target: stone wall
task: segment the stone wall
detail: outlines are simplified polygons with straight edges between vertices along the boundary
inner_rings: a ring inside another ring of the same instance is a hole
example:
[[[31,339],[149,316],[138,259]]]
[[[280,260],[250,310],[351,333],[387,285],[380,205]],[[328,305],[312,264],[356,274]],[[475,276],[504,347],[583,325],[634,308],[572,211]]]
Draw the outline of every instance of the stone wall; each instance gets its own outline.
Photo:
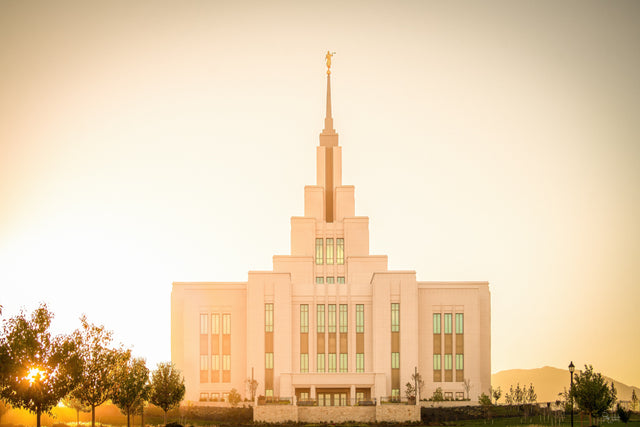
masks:
[[[302,406],[298,408],[298,421],[303,422],[316,423],[323,422],[340,423],[349,421],[360,422],[376,422],[376,406],[370,406],[338,407],[337,406],[315,407],[306,407]]]
[[[421,417],[420,406],[416,405],[390,404],[384,404],[376,406],[376,422],[407,422],[420,421]]]
[[[289,421],[298,422],[298,407],[294,405],[284,405],[275,404],[271,405],[258,405],[253,408],[253,419],[255,422],[278,423]]]

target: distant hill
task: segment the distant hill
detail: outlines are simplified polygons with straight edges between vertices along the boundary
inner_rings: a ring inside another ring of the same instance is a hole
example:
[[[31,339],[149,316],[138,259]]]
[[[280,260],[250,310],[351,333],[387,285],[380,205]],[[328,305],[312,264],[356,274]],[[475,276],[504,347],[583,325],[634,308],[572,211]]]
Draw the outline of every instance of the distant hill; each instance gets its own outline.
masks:
[[[533,369],[517,369],[501,371],[492,375],[492,385],[494,388],[500,386],[502,391],[502,395],[500,402],[504,403],[504,396],[512,384],[515,387],[518,382],[521,386],[526,385],[533,384],[536,392],[538,402],[547,402],[557,400],[559,393],[570,386],[570,375],[568,370],[545,366],[545,367]],[[605,379],[609,382],[613,381],[617,392],[618,400],[627,401],[631,399],[632,391],[634,388],[637,396],[640,397],[640,388],[627,385],[605,376]]]

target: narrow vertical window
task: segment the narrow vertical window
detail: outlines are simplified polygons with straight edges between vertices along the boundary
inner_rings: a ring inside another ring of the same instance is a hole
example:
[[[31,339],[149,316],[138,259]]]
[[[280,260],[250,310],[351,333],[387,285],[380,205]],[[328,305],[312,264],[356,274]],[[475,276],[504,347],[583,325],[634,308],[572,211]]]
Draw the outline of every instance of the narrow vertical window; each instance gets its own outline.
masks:
[[[326,241],[326,264],[330,265],[334,263],[334,242],[333,238],[327,238]]]
[[[230,318],[231,314],[226,313],[222,315],[222,326],[223,334],[230,334],[231,332]]]
[[[444,357],[444,369],[447,370],[452,370],[452,354],[445,354]]]
[[[340,315],[339,319],[340,323],[340,333],[347,333],[348,329],[348,305],[346,304],[340,304]]]
[[[340,372],[343,373],[348,372],[348,357],[347,353],[341,353],[340,356]]]
[[[344,264],[344,239],[342,238],[337,238],[336,241],[336,263],[339,264]]]
[[[441,370],[441,355],[439,354],[434,354],[433,357],[433,369],[436,370]]]
[[[216,354],[217,355],[212,355],[212,364],[211,369],[214,371],[216,371],[220,369],[220,356]]]
[[[273,353],[271,352],[267,352],[269,353],[265,353],[265,369],[273,369]]]
[[[206,355],[201,355],[200,358],[200,370],[202,371],[206,371],[208,368],[208,356]]]
[[[392,303],[391,306],[391,332],[399,332],[399,325],[400,321],[399,312],[399,303]]]
[[[220,333],[220,315],[218,314],[212,314],[211,319],[211,334],[216,335]]]
[[[316,260],[316,264],[319,265],[323,264],[323,239],[321,238],[316,238],[315,250]]]
[[[434,313],[433,316],[433,333],[436,334],[441,334],[441,314],[439,313]]]
[[[400,352],[393,352],[392,355],[392,369],[398,369],[400,368],[399,353]]]
[[[335,278],[333,277],[326,277],[326,283],[329,284],[334,284],[334,282]]]
[[[356,355],[356,372],[360,373],[364,372],[364,355],[363,353],[359,353],[357,354]]]
[[[324,277],[318,276],[320,277],[316,277],[316,284],[324,284]]]
[[[336,354],[334,353],[329,353],[328,356],[329,367],[328,372],[331,373],[335,373],[336,371]]]
[[[229,355],[223,355],[223,370],[228,371],[230,370],[231,362],[231,356]]]
[[[463,370],[464,368],[464,355],[462,354],[456,354],[456,370]]]
[[[208,330],[207,327],[208,319],[208,315],[206,314],[200,314],[200,333],[203,334],[207,334]]]
[[[321,353],[317,354],[317,372],[322,373],[326,372],[325,371],[325,355],[324,353]]]
[[[266,303],[265,306],[265,332],[273,332],[273,303]]]
[[[337,283],[340,284],[345,284],[345,277],[343,276],[338,276],[337,279]]]
[[[364,305],[362,304],[356,304],[356,333],[364,333]]]
[[[328,332],[331,333],[335,333],[336,331],[336,305],[334,304],[329,304],[328,307]]]
[[[325,305],[317,305],[317,332],[320,333],[324,333],[325,331]]]
[[[301,304],[300,307],[300,332],[303,333],[308,333],[309,318],[308,315],[308,304]]]
[[[456,334],[463,334],[464,327],[463,326],[463,314],[461,313],[456,313],[455,320],[455,324]]]
[[[300,355],[300,372],[303,373],[307,373],[309,372],[308,367],[308,357],[309,355],[305,353]]]
[[[445,313],[444,316],[444,333],[447,334],[451,334],[452,332],[452,314],[450,313]]]

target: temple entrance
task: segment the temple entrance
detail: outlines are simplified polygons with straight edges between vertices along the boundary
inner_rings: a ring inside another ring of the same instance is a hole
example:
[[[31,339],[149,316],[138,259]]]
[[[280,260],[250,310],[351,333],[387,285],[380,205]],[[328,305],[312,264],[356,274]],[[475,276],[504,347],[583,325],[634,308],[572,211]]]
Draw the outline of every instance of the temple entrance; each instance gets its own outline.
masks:
[[[346,406],[350,405],[350,389],[346,388],[337,388],[333,389],[317,389],[316,393],[317,397],[317,402],[318,406]]]

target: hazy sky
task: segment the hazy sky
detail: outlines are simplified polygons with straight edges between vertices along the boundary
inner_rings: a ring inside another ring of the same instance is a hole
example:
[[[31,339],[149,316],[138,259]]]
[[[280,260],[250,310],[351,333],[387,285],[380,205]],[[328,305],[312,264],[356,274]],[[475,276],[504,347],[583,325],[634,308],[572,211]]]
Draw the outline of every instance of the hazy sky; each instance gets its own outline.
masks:
[[[631,1],[347,2],[116,2],[36,2],[0,1],[0,300],[6,317],[45,301],[56,314],[55,330],[68,332],[78,327],[80,314],[114,331],[117,339],[154,364],[170,359],[170,294],[172,281],[246,281],[248,270],[270,270],[272,254],[289,254],[290,216],[303,215],[303,185],[315,183],[315,151],[324,116],[326,50],[333,50],[333,114],[343,150],[343,183],[356,185],[356,214],[370,216],[371,253],[389,255],[390,269],[416,269],[418,280],[488,280],[492,294],[492,370],[592,364],[597,370],[629,384],[640,384],[640,126],[640,3]]]

